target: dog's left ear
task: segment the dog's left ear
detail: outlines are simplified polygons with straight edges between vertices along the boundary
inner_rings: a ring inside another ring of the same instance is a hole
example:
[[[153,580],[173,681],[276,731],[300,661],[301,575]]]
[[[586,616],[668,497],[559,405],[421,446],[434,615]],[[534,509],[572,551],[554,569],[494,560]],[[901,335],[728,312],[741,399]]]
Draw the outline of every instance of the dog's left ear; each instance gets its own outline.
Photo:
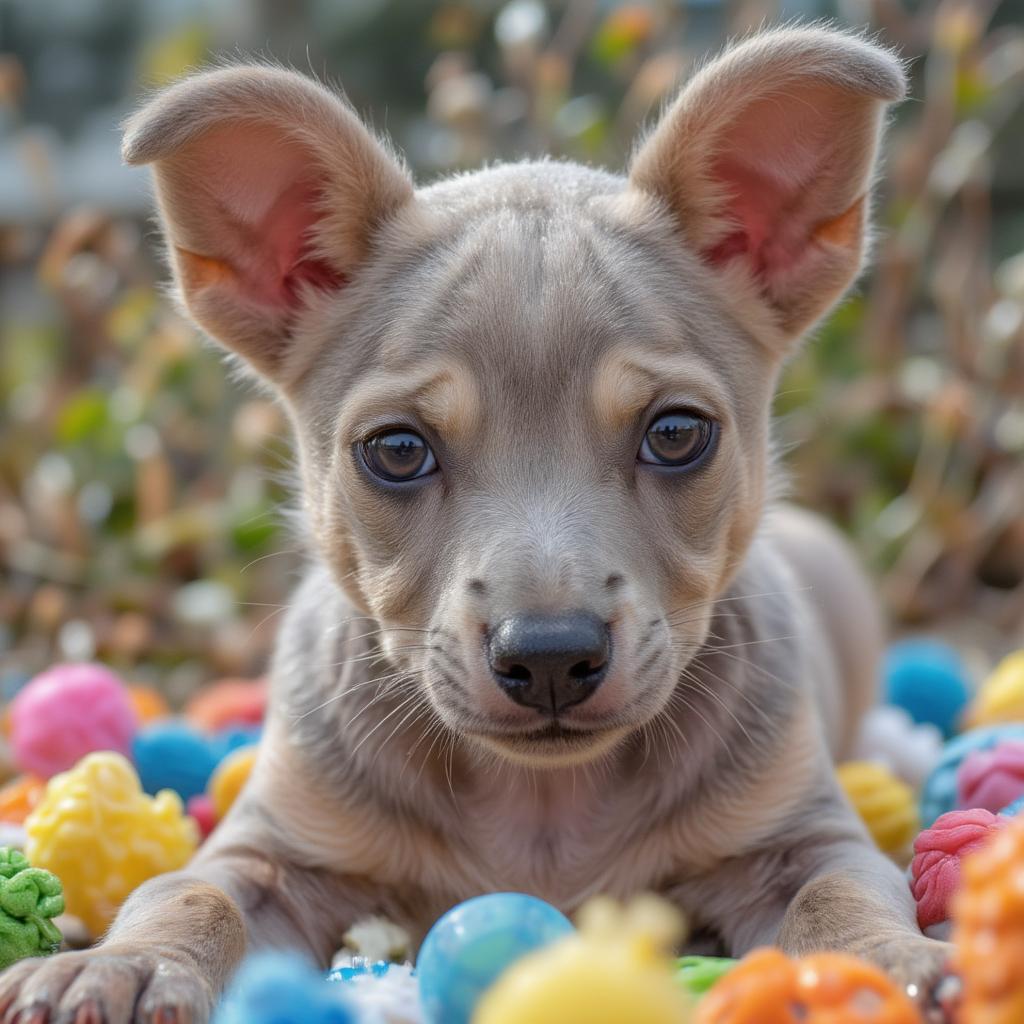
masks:
[[[684,88],[632,160],[630,180],[637,189],[665,200],[678,220],[684,236],[709,265],[733,274],[740,265],[784,334],[794,337],[830,309],[859,271],[864,254],[870,189],[886,104],[905,97],[905,76],[900,62],[890,53],[857,37],[821,29],[783,29],[754,36],[703,68]]]

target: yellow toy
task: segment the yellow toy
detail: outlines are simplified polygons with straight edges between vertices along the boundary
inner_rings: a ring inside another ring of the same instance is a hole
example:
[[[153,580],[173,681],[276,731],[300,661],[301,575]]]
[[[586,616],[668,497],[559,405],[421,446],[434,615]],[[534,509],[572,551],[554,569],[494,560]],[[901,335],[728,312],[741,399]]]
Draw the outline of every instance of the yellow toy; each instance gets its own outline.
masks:
[[[911,788],[881,765],[871,762],[848,762],[838,766],[837,775],[843,789],[880,849],[894,857],[909,856],[911,843],[920,830],[920,821],[915,796]]]
[[[63,880],[67,911],[81,919],[94,936],[99,934],[110,924],[122,902],[139,884],[156,875],[185,866],[199,842],[196,822],[185,816],[180,798],[169,790],[150,797],[142,792],[136,772],[124,756],[109,751],[87,755],[72,769],[51,778],[42,799],[25,823],[27,837],[26,854],[33,866],[53,872]]]
[[[208,792],[214,806],[218,820],[224,818],[251,774],[256,758],[257,746],[241,747],[225,758],[216,769],[209,783]]]
[[[1024,649],[1010,655],[1003,660],[983,684],[967,712],[967,728],[1006,723],[1024,722]]]
[[[518,961],[484,994],[473,1017],[473,1024],[620,1024],[685,1024],[692,1019],[692,1002],[672,976],[674,963],[667,952],[683,933],[683,922],[676,911],[652,897],[640,898],[625,909],[606,899],[591,900],[578,914],[580,931]]]
[[[955,963],[963,981],[963,998],[960,1019],[966,1024],[1020,1024],[1024,1019],[1024,907],[1024,818],[1015,818],[980,850],[964,860],[962,867],[962,888],[953,903]]]

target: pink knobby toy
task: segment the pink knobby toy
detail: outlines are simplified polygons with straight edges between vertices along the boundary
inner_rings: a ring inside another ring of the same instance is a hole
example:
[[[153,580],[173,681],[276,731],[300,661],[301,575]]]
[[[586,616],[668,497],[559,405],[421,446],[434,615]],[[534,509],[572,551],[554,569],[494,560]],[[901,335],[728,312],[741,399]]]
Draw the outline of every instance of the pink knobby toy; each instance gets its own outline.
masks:
[[[962,808],[983,808],[997,813],[1024,795],[1024,741],[1005,741],[991,749],[973,751],[965,757],[957,773],[957,792],[958,806]]]
[[[923,929],[947,921],[950,916],[950,902],[961,881],[961,862],[964,857],[985,844],[994,833],[1009,824],[1010,819],[998,816],[985,809],[977,808],[950,812],[943,815],[929,828],[920,833],[914,844],[915,855],[911,864],[912,892],[917,905],[918,924]]]
[[[32,679],[16,696],[10,708],[11,743],[15,761],[21,770],[47,779],[72,767],[88,753],[107,750],[130,756],[131,742],[137,728],[137,716],[126,687],[112,672],[98,664],[64,664],[55,666]]]

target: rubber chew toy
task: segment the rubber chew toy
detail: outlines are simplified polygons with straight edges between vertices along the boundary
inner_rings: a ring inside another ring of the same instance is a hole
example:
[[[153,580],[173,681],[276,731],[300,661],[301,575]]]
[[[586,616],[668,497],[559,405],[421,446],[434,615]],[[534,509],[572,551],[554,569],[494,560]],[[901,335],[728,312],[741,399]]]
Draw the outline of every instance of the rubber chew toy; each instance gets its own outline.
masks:
[[[532,953],[513,965],[484,996],[472,1020],[474,1024],[686,1024],[691,1018],[692,1002],[673,977],[674,963],[666,951],[681,937],[683,922],[676,910],[652,898],[641,898],[624,910],[610,901],[597,899],[586,905],[579,914],[580,930],[545,949]]]
[[[536,897],[518,893],[497,893],[470,899],[449,910],[430,929],[419,950],[416,966],[425,1018],[432,1024],[467,1024],[482,993],[516,960],[571,933],[572,925],[560,911]]]
[[[868,829],[879,848],[890,855],[897,855],[907,851],[920,826],[914,793],[909,786],[882,766],[871,762],[847,762],[837,768],[838,779],[847,796]]]
[[[963,858],[981,848],[995,833],[1008,825],[1010,819],[999,817],[983,808],[950,812],[940,817],[935,824],[921,833],[914,842],[915,855],[911,867],[911,888],[917,907],[918,923],[922,930],[949,920],[952,900],[961,883],[961,866]]]
[[[1000,723],[1024,721],[1024,649],[1010,655],[1003,660],[983,684],[969,710],[966,719],[970,728]]]
[[[752,953],[713,987],[700,1004],[695,1024],[923,1024],[920,1014],[904,993],[878,968],[846,955],[822,952],[793,962],[776,949],[762,949]]]
[[[1011,819],[1009,824],[978,852],[966,859],[963,866],[964,885],[954,902],[954,941],[957,947],[956,963],[963,980],[962,1021],[966,1024],[1020,1024],[1024,1019],[1024,887],[1021,878],[1024,855],[1024,819]]]
[[[251,774],[256,759],[257,749],[254,745],[237,749],[228,755],[217,768],[210,780],[209,787],[209,794],[218,820],[223,819],[236,799]]]
[[[97,753],[86,757],[72,770],[52,778],[41,801],[25,822],[27,836],[26,855],[32,864],[55,872],[63,881],[68,911],[80,918],[95,936],[109,925],[124,899],[140,884],[153,876],[183,867],[197,847],[198,831],[195,822],[183,814],[181,799],[167,790],[152,798],[142,793],[137,775],[127,760],[117,753]]]
[[[995,813],[1024,795],[1024,741],[1006,741],[989,750],[971,752],[965,757],[957,772],[957,800],[960,808],[984,808]]]
[[[6,847],[0,847],[0,970],[24,958],[50,955],[58,951],[62,940],[62,934],[51,919],[63,913],[65,908],[62,885],[59,879],[48,871],[32,867],[24,854]]]
[[[32,679],[18,694],[12,703],[10,711],[11,740],[15,761],[22,770],[46,778],[71,768],[84,756],[95,751],[112,750],[128,756],[137,726],[137,716],[127,690],[118,677],[102,666],[93,664],[67,664],[56,666]]]

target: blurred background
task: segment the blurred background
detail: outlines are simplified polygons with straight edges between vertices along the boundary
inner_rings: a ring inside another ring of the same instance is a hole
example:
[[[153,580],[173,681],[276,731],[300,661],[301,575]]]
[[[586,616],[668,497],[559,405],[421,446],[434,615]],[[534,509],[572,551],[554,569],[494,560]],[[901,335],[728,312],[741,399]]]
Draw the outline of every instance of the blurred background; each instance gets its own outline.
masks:
[[[0,0],[0,688],[7,692],[52,661],[102,659],[134,681],[155,683],[178,702],[209,679],[260,673],[299,563],[296,540],[282,519],[290,452],[282,418],[271,402],[231,377],[166,302],[147,174],[119,165],[117,124],[148,90],[220,55],[262,54],[342,84],[358,110],[393,137],[423,181],[488,160],[545,152],[622,169],[633,136],[699,56],[765,21],[824,16],[873,31],[912,60],[913,97],[895,116],[877,207],[880,228],[873,271],[789,367],[776,410],[796,498],[824,512],[850,534],[875,575],[895,632],[931,631],[986,659],[1024,641],[1024,0],[792,0],[653,0],[632,3],[580,0]]]

